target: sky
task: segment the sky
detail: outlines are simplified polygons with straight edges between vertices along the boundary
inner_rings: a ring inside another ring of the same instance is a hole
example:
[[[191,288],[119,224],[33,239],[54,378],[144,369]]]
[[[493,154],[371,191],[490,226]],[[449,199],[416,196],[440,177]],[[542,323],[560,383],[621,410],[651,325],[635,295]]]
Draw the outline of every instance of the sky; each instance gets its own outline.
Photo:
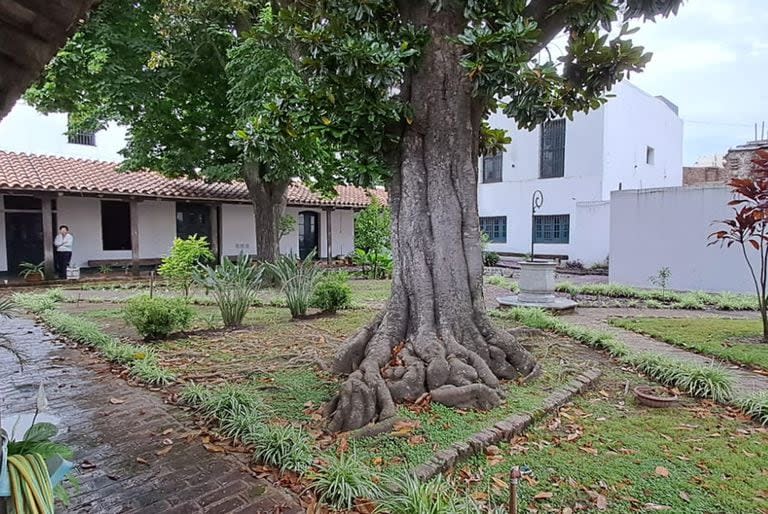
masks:
[[[702,156],[715,154],[722,155],[731,147],[754,139],[754,124],[766,121],[766,138],[768,138],[768,28],[768,0],[686,0],[677,16],[643,24],[639,32],[632,36],[633,40],[654,53],[654,57],[643,73],[632,75],[631,81],[651,94],[664,96],[679,106],[679,113],[684,122],[684,139],[683,152],[684,164],[691,164]]]

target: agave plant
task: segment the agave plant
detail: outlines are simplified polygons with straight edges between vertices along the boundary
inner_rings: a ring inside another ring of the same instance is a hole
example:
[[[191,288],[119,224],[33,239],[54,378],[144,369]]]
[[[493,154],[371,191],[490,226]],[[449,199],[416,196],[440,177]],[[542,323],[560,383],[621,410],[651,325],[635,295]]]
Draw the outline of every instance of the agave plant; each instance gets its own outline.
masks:
[[[322,277],[324,272],[314,263],[315,251],[312,251],[304,260],[297,260],[292,255],[280,257],[275,263],[266,263],[267,268],[280,284],[285,295],[287,304],[293,318],[304,317],[311,304],[315,287]]]
[[[250,306],[256,301],[259,288],[261,286],[263,270],[261,266],[256,266],[251,262],[250,257],[241,253],[236,262],[223,258],[221,264],[215,267],[207,266],[200,266],[193,276],[194,282],[211,293],[220,311],[225,327],[235,327],[240,326]]]

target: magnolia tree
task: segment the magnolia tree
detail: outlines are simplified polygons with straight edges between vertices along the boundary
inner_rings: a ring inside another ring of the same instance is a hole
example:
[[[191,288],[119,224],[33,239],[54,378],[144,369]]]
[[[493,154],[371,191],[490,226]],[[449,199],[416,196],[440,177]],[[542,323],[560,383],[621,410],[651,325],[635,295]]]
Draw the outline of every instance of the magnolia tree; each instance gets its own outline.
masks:
[[[652,56],[631,42],[632,22],[675,12],[681,0],[419,0],[319,1],[277,0],[270,44],[292,56],[301,76],[312,86],[316,108],[323,111],[327,137],[346,150],[384,162],[383,179],[389,181],[392,225],[391,247],[395,263],[391,298],[385,310],[340,349],[333,368],[350,376],[327,407],[331,429],[348,430],[395,415],[396,403],[430,397],[432,401],[463,408],[491,408],[502,401],[501,379],[526,378],[538,369],[534,358],[512,335],[495,327],[485,313],[482,289],[482,261],[477,200],[478,156],[499,133],[482,129],[489,113],[501,110],[529,129],[549,119],[600,107],[607,89],[633,71],[641,71]],[[556,54],[548,48],[556,38]]]
[[[742,254],[755,288],[763,327],[763,341],[768,343],[768,150],[758,150],[752,162],[751,176],[730,179],[729,183],[735,198],[727,204],[733,207],[734,214],[732,218],[716,221],[725,227],[709,235],[710,245],[719,244],[729,248],[736,244]]]
[[[112,0],[100,3],[85,26],[68,43],[46,69],[40,81],[25,96],[32,105],[45,112],[57,111],[69,113],[71,131],[100,129],[113,120],[128,128],[128,143],[124,151],[123,170],[151,169],[172,177],[184,176],[222,182],[241,180],[246,184],[254,209],[256,250],[258,259],[272,261],[277,253],[290,178],[297,177],[309,180],[315,189],[332,193],[341,155],[322,139],[323,117],[314,108],[311,85],[301,79],[288,56],[261,43],[262,13],[259,8],[270,2],[231,0]]]

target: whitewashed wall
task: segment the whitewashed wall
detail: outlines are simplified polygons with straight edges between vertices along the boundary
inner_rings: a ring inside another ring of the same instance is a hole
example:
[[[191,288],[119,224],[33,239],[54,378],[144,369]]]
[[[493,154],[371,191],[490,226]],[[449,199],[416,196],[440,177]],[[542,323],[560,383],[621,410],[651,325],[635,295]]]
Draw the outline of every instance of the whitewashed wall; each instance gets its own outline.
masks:
[[[653,96],[626,81],[617,85],[612,92],[613,96],[603,108],[604,112],[604,165],[601,200],[609,200],[611,191],[622,189],[642,189],[682,186],[682,154],[683,120],[662,100]],[[653,165],[646,162],[646,148],[653,147],[655,156]]]
[[[126,129],[115,124],[111,124],[104,130],[97,132],[95,136],[96,146],[70,144],[66,135],[67,127],[67,115],[62,113],[43,115],[20,100],[0,123],[0,150],[18,152],[119,162],[124,159],[117,153],[125,147],[126,139]]]
[[[726,205],[732,196],[725,186],[699,186],[613,192],[611,198],[610,243],[610,265],[609,278],[611,282],[650,288],[649,278],[664,266],[671,269],[670,288],[681,290],[727,291],[753,293],[753,286],[740,249],[709,246],[707,236],[716,229],[712,221],[729,217],[733,211]]]
[[[221,207],[221,249],[222,255],[236,256],[240,253],[251,255],[256,253],[255,226],[255,221],[253,209],[250,204],[223,204]]]
[[[5,242],[5,233],[6,235],[5,226],[4,195],[0,195],[0,237],[2,237],[2,244],[0,244],[0,271],[8,271],[7,248]]]
[[[609,210],[610,191],[621,187],[625,189],[644,187],[675,186],[682,184],[682,121],[667,104],[627,82],[615,85],[610,101],[602,107],[587,114],[579,113],[566,122],[565,169],[564,177],[539,179],[540,128],[531,131],[518,129],[514,121],[497,112],[489,120],[492,126],[505,129],[512,139],[503,156],[503,182],[483,184],[480,166],[478,194],[480,216],[507,216],[507,242],[490,245],[490,249],[501,252],[530,253],[531,229],[531,196],[536,189],[541,190],[544,196],[543,208],[536,214],[549,215],[570,214],[570,236],[568,244],[536,244],[536,253],[565,255],[588,264],[604,261],[609,252]],[[645,153],[647,145],[655,149],[655,165],[645,165]]]

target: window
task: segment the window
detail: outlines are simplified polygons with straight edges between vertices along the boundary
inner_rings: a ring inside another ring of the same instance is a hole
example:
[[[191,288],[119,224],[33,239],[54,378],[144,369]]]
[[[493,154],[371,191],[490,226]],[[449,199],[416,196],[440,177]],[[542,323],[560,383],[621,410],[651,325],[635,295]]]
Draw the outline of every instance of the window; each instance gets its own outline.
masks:
[[[534,217],[534,243],[544,244],[569,243],[569,227],[570,215],[538,215]]]
[[[499,216],[495,217],[480,217],[480,225],[481,231],[489,236],[491,242],[496,243],[506,243],[506,220],[507,222],[506,216]]]
[[[483,183],[487,183],[502,182],[502,173],[503,153],[497,153],[496,155],[483,157],[482,165],[483,169]]]
[[[130,205],[128,202],[103,200],[101,203],[101,214],[102,234],[103,250],[107,251],[116,250],[132,250],[130,211]]]
[[[211,209],[208,205],[193,203],[176,203],[176,233],[179,238],[185,239],[193,235],[200,237],[206,237],[210,243],[211,237]]]
[[[95,136],[95,132],[91,131],[77,131],[68,133],[68,143],[73,144],[92,146],[96,146]],[[68,120],[68,125],[71,126],[71,120]]]
[[[540,178],[552,178],[564,176],[565,136],[565,132],[566,128],[565,119],[546,121],[542,126],[540,149]]]
[[[653,147],[647,146],[646,149],[646,164],[650,165],[654,165],[655,163],[655,150]]]

